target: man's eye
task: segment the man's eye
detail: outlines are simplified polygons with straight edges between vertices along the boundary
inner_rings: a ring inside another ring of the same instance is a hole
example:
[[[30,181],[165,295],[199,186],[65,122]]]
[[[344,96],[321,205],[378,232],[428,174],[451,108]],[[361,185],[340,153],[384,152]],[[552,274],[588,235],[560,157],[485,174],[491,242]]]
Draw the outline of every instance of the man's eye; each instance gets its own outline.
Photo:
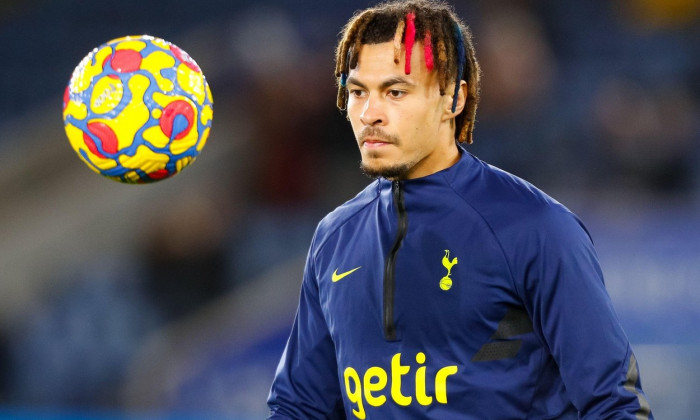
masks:
[[[364,96],[364,91],[363,91],[359,89],[349,89],[350,96],[351,95],[359,98]]]
[[[388,93],[389,96],[395,99],[397,99],[403,97],[405,94],[405,92],[400,90],[390,90]]]

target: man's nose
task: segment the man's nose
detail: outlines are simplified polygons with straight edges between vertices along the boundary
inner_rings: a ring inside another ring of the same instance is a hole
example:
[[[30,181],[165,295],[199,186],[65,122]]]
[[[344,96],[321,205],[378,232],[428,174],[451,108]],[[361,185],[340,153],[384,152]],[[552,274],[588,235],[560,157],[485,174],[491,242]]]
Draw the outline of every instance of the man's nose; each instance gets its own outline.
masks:
[[[372,126],[381,125],[385,124],[386,120],[386,116],[384,112],[383,107],[379,98],[370,96],[366,102],[360,117],[362,123],[367,126]]]

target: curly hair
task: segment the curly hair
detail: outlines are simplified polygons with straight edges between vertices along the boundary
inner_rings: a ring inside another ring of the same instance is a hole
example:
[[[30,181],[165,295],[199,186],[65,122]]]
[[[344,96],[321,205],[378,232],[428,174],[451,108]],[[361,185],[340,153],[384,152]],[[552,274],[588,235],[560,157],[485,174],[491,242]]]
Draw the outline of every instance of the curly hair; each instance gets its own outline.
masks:
[[[405,73],[410,74],[410,59],[415,41],[422,42],[426,65],[429,71],[437,70],[440,95],[444,95],[447,87],[451,82],[455,82],[453,105],[454,112],[461,80],[465,80],[468,88],[468,96],[464,109],[455,119],[456,124],[455,139],[461,143],[472,143],[476,109],[479,101],[481,71],[476,57],[470,29],[459,19],[451,6],[439,0],[418,0],[402,1],[398,0],[380,4],[374,7],[356,12],[343,29],[341,38],[336,49],[336,65],[335,74],[338,84],[338,92],[337,105],[340,110],[345,110],[348,98],[346,83],[349,71],[357,66],[360,49],[363,44],[373,44],[394,41],[394,61],[399,64],[402,42],[405,48]]]

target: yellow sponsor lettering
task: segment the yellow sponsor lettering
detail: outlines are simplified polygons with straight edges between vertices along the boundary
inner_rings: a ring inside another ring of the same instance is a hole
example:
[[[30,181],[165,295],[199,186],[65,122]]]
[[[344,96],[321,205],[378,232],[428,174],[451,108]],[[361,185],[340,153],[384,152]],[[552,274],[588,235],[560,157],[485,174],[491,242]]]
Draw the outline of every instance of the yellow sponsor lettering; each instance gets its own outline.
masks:
[[[402,390],[402,383],[405,376],[411,374],[412,365],[408,364],[404,366],[401,362],[401,353],[396,354],[391,358],[390,373],[380,367],[375,366],[369,367],[362,376],[353,367],[347,367],[344,371],[344,380],[347,397],[351,404],[352,412],[356,418],[366,419],[365,403],[373,407],[379,407],[387,403],[389,395],[394,403],[401,406],[409,406],[415,400],[419,405],[427,406],[434,403],[447,404],[447,383],[448,377],[458,373],[458,367],[454,365],[441,367],[434,376],[434,396],[428,395],[427,384],[432,378],[428,378],[428,368],[426,364],[426,355],[422,352],[418,352],[415,357],[417,367],[414,372],[415,391],[413,395],[403,395]],[[391,378],[391,383],[387,391],[388,379]]]
[[[366,372],[364,376],[364,395],[368,404],[372,406],[380,406],[386,402],[386,396],[382,395],[376,397],[371,393],[384,389],[387,383],[387,374],[385,370],[379,367],[370,367]],[[376,382],[371,381],[373,378],[377,378]]]
[[[432,397],[426,394],[426,366],[422,366],[417,369],[416,376],[415,384],[416,388],[416,399],[420,405],[430,405],[432,402]],[[416,362],[421,365],[425,363],[426,358],[424,353],[420,352],[416,355]]]
[[[439,403],[443,404],[447,404],[447,388],[446,381],[448,376],[456,374],[458,370],[456,366],[447,366],[442,368],[437,372],[435,380],[435,385],[436,399]]]
[[[363,405],[361,385],[359,376],[355,369],[349,367],[344,370],[344,377],[347,396],[351,403],[355,404],[357,408],[353,408],[352,412],[358,419],[366,419],[365,411]],[[351,390],[350,381],[351,379],[354,383],[354,390]]]
[[[391,364],[392,379],[391,392],[392,399],[399,405],[406,406],[410,404],[413,398],[404,396],[401,392],[401,377],[409,372],[410,368],[409,366],[402,366],[400,363],[400,359],[401,353],[398,353],[392,357]]]

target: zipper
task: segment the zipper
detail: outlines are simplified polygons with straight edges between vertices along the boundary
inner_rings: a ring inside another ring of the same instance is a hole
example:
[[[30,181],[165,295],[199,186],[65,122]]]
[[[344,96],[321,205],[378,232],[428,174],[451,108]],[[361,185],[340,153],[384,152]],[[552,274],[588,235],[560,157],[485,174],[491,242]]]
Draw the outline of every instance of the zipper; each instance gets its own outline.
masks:
[[[385,263],[384,281],[383,312],[383,322],[385,339],[391,341],[396,340],[396,331],[394,323],[394,293],[395,283],[394,272],[396,256],[407,231],[407,217],[404,204],[403,193],[403,187],[400,181],[393,181],[392,186],[392,192],[398,215],[398,225],[396,237]]]

